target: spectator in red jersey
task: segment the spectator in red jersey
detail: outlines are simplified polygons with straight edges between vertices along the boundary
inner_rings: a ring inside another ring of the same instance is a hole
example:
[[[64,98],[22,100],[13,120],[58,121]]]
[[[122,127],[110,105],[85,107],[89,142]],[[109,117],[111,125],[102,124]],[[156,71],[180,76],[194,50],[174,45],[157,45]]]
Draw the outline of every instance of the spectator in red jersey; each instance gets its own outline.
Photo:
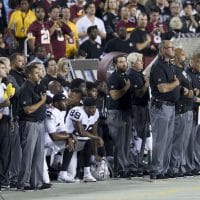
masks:
[[[33,54],[35,51],[35,47],[38,46],[44,46],[47,52],[47,53],[52,54],[52,51],[50,41],[50,36],[49,27],[48,25],[44,23],[45,13],[45,9],[39,6],[37,6],[35,12],[37,20],[33,22],[30,26],[28,30],[28,36],[31,38],[28,40],[28,44],[31,51]]]
[[[85,15],[84,9],[85,1],[86,0],[76,0],[76,3],[70,7],[71,18],[71,22],[72,20],[75,24],[76,23],[78,19]]]
[[[127,31],[128,35],[129,38],[130,34],[134,29],[136,27],[136,23],[131,22],[130,19],[130,12],[128,8],[126,7],[122,7],[121,10],[120,15],[121,13],[121,19],[116,25],[116,31],[118,32],[121,27],[125,27]]]
[[[48,27],[49,27],[50,31],[51,42],[53,55],[56,60],[61,59],[59,58],[65,57],[66,49],[66,35],[67,35],[71,36],[72,32],[70,28],[63,22],[59,19],[59,13],[60,15],[59,8],[56,6],[55,6],[51,8],[49,15],[50,15],[50,19],[47,23]]]

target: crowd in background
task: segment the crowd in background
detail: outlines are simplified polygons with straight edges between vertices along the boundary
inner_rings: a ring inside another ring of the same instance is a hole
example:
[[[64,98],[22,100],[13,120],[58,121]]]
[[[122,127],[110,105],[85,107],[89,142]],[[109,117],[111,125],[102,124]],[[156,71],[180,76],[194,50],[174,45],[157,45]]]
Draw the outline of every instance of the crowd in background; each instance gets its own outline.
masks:
[[[176,48],[170,40],[182,33],[200,33],[200,1],[169,1],[165,0],[147,1],[142,4],[135,0],[78,1],[48,0],[30,2],[26,0],[17,1],[9,0],[3,0],[0,4],[0,108],[0,188],[16,188],[20,190],[36,190],[51,188],[51,180],[69,183],[83,182],[94,182],[111,177],[117,177],[122,178],[149,175],[151,179],[163,179],[199,175],[200,167],[200,150],[198,108],[200,89],[200,55],[196,52],[191,58],[187,58],[184,49]],[[102,55],[117,51],[127,54],[113,57],[114,72],[104,81],[89,82],[79,78],[69,80],[69,69],[67,63],[68,59],[101,59]],[[144,66],[144,59],[149,56],[153,58],[158,54],[158,59],[153,65],[148,76],[143,74]],[[98,163],[100,167],[94,169]]]
[[[128,53],[135,51],[142,53],[146,56],[158,54],[158,45],[162,39],[170,39],[180,33],[199,33],[199,11],[200,7],[198,1],[170,1],[164,0],[148,1],[143,5],[136,0],[128,1],[120,1],[116,0],[110,1],[86,1],[82,0],[72,1],[30,1],[23,1],[3,0],[0,5],[1,14],[0,17],[1,28],[0,53],[3,56],[16,52],[24,52],[24,42],[28,37],[28,46],[29,60],[34,59],[36,47],[41,46],[45,46],[45,58],[53,57],[57,60],[63,57],[72,58],[95,58],[99,59],[102,53],[108,53],[114,51],[120,51]]]

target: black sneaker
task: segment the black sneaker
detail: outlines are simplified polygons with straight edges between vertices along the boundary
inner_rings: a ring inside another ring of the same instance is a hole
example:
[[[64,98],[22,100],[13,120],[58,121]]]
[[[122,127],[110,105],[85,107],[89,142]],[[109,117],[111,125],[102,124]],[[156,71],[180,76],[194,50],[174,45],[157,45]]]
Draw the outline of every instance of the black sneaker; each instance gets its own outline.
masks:
[[[196,170],[193,170],[191,173],[195,176],[199,176],[200,175],[200,171]]]
[[[169,178],[173,178],[171,179],[176,178],[177,178],[177,173],[167,173],[164,175],[168,177]]]
[[[36,188],[32,186],[24,186],[24,190],[27,191],[32,191],[36,190]]]
[[[150,175],[150,172],[148,171],[144,171],[143,173],[143,177],[144,176]]]
[[[143,171],[139,170],[137,172],[137,176],[139,177],[143,177]]]
[[[18,188],[18,184],[13,182],[14,183],[10,183],[10,187],[11,189],[15,189],[16,188],[17,189]]]
[[[187,172],[183,175],[188,176],[193,176],[195,175],[191,172]]]
[[[114,174],[114,178],[127,178],[127,172],[125,171],[119,171]]]
[[[181,178],[184,177],[185,177],[183,173],[181,172],[180,172],[176,174],[178,178],[179,177]]]
[[[137,171],[133,171],[131,170],[127,172],[127,176],[130,177],[137,177]]]
[[[156,174],[156,179],[168,179],[168,177],[166,175],[162,174],[158,174],[157,176]]]
[[[39,190],[50,189],[52,185],[51,183],[43,183],[43,185],[38,187],[37,189]]]
[[[158,175],[154,174],[150,174],[150,179],[154,180],[158,179],[156,180],[161,179],[168,179],[168,177],[163,174],[156,174]]]
[[[150,179],[155,180],[156,178],[156,174],[154,173],[150,173]]]
[[[32,191],[36,190],[36,188],[32,186],[17,186],[17,190],[24,191]]]

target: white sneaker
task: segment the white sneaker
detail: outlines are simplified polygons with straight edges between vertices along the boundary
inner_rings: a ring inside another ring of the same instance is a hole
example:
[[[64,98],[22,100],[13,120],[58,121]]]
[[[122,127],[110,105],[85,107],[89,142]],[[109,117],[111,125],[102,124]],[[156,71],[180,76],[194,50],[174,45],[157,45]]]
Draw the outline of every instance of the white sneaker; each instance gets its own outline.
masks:
[[[80,179],[76,178],[74,179],[75,183],[80,183]]]
[[[71,183],[75,183],[76,182],[75,179],[68,175],[67,172],[63,171],[60,171],[57,179],[59,182]]]
[[[96,182],[96,179],[90,174],[92,173],[87,173],[89,174],[84,175],[83,180],[85,182]]]

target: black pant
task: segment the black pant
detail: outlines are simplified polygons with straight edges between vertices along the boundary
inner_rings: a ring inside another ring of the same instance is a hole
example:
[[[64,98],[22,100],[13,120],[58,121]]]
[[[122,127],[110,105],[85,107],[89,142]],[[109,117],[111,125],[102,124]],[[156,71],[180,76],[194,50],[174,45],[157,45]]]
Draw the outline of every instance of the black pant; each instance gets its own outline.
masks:
[[[83,159],[83,163],[84,167],[88,167],[90,166],[91,152],[91,141],[89,140],[87,140],[82,151],[81,150],[81,155]],[[73,151],[70,152],[66,149],[65,149],[63,157],[63,161],[61,169],[61,171],[67,171],[73,154]]]
[[[100,148],[98,151],[98,155],[102,157],[105,156],[113,156],[113,143],[112,138],[109,133],[109,129],[108,125],[105,120],[100,120],[98,124],[98,132],[99,136],[103,138],[104,142],[104,147]],[[101,151],[103,150],[104,152]]]
[[[10,141],[10,134],[9,119],[6,118],[8,117],[3,117],[0,121],[0,185],[8,185],[9,183],[9,174],[10,166],[11,156],[10,152],[11,148]]]

